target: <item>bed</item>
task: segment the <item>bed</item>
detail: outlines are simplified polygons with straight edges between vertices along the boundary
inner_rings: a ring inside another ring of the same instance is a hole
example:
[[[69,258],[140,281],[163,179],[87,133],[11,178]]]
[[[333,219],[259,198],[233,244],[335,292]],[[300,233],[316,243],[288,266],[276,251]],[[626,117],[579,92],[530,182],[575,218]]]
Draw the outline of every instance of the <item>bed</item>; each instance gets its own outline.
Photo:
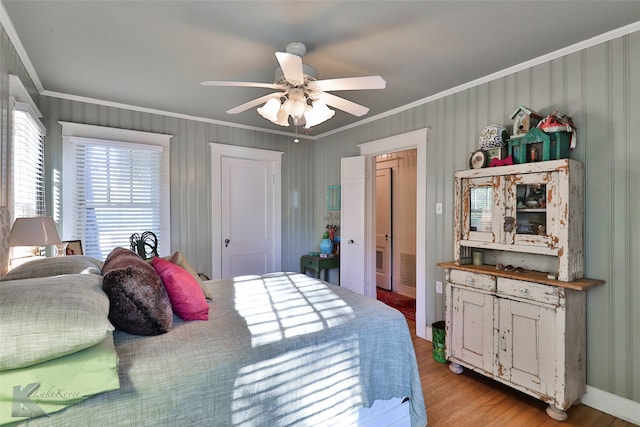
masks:
[[[406,321],[399,312],[379,302],[305,275],[285,272],[202,282],[208,294],[208,318],[204,320],[183,320],[174,314],[170,331],[156,335],[142,336],[125,332],[104,321],[112,303],[101,290],[104,279],[101,262],[83,255],[35,261],[19,275],[8,273],[0,283],[0,316],[3,336],[17,325],[16,315],[7,319],[10,304],[28,304],[37,316],[48,316],[38,324],[51,336],[61,329],[74,329],[68,325],[47,327],[47,320],[60,314],[41,313],[36,300],[55,312],[57,303],[65,302],[65,317],[82,305],[78,299],[90,300],[90,320],[81,320],[80,331],[72,330],[74,339],[91,327],[98,331],[77,348],[61,348],[58,356],[47,360],[29,359],[30,343],[17,344],[13,364],[0,365],[0,421],[34,426],[145,425],[277,426],[426,425],[427,419],[414,350]],[[62,269],[64,273],[35,277],[43,261],[50,266],[57,262],[80,263],[80,267]],[[52,372],[52,379],[40,381],[41,370]],[[71,388],[78,385],[89,389],[73,393]],[[62,400],[61,405],[47,406],[49,400]],[[15,373],[26,374],[26,379],[16,380]],[[56,376],[63,366],[66,373]]]

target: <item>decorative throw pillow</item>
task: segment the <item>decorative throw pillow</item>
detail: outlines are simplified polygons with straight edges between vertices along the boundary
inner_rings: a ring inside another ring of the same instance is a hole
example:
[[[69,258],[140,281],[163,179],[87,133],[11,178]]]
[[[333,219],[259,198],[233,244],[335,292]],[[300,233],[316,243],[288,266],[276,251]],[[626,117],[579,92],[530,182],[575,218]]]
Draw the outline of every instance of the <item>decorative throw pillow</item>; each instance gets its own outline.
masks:
[[[101,275],[102,262],[90,256],[76,255],[72,256],[50,257],[35,260],[27,262],[13,269],[0,278],[0,281],[14,280],[31,278],[46,277],[69,274],[94,274]]]
[[[135,335],[158,335],[168,332],[173,326],[173,314],[170,301],[164,286],[154,268],[133,252],[124,248],[115,248],[108,256],[104,263],[102,271],[103,275],[103,289],[110,299],[109,319],[116,328]]]
[[[192,275],[199,285],[202,290],[206,299],[212,300],[213,296],[210,290],[204,283],[197,272],[181,253],[177,250],[170,259],[171,262],[179,266],[185,270],[191,275]]]
[[[154,268],[159,275],[167,291],[174,312],[183,320],[207,320],[209,308],[204,295],[199,285],[192,275],[179,266],[170,262],[154,256],[152,264]]]
[[[107,318],[109,310],[109,300],[101,288],[101,276],[88,274],[74,274],[61,276],[15,280],[0,283],[0,371],[24,367],[63,356],[90,347],[105,339],[114,328]]]

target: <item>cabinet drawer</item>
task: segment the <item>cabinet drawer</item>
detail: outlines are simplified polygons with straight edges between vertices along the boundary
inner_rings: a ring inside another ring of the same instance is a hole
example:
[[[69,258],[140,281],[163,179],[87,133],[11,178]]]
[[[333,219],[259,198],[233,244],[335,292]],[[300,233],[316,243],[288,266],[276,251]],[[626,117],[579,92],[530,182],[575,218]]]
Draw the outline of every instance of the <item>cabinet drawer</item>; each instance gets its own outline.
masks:
[[[450,269],[449,281],[456,284],[492,292],[496,291],[496,278],[494,276],[460,270]]]
[[[316,270],[317,270],[319,266],[319,262],[317,259],[304,257],[302,259],[302,266]]]
[[[559,291],[558,287],[524,281],[505,278],[498,278],[497,285],[498,294],[508,295],[539,302],[557,305],[559,302]]]

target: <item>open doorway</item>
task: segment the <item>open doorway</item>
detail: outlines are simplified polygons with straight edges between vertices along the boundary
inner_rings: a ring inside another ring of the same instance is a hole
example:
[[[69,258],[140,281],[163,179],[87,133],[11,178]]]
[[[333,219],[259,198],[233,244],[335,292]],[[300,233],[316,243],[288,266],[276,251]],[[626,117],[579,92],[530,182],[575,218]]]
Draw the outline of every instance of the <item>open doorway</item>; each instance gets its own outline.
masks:
[[[409,318],[415,321],[416,293],[416,198],[417,148],[394,152],[375,156],[376,172],[375,200],[376,214],[376,294],[378,299],[399,310]]]
[[[416,148],[402,151],[376,156],[376,280],[377,287],[415,298],[416,294],[416,161],[417,152]]]
[[[426,255],[427,243],[426,235],[427,217],[426,213],[428,193],[426,184],[427,168],[427,135],[429,128],[420,129],[365,143],[359,144],[360,156],[353,159],[365,158],[362,174],[363,178],[365,175],[365,168],[368,177],[375,177],[375,156],[387,153],[417,148],[416,185],[416,302],[416,335],[425,339],[431,331],[427,327],[427,307],[433,305],[432,296],[427,296],[426,287],[428,264]],[[365,199],[362,211],[352,213],[364,219],[365,248],[362,259],[365,285],[364,294],[372,297],[376,295],[375,268],[375,180],[370,178],[363,179],[365,182],[363,191]],[[343,209],[343,216],[347,216],[347,211]],[[353,265],[357,267],[356,260]]]

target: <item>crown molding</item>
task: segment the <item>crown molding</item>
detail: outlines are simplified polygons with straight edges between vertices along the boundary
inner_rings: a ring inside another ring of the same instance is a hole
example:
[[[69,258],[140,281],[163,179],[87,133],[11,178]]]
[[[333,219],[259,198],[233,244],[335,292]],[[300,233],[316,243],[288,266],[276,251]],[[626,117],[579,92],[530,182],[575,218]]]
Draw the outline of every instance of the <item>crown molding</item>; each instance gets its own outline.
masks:
[[[14,27],[2,2],[0,0],[0,23],[4,28],[20,59],[39,93],[43,92],[44,88],[30,59]]]

